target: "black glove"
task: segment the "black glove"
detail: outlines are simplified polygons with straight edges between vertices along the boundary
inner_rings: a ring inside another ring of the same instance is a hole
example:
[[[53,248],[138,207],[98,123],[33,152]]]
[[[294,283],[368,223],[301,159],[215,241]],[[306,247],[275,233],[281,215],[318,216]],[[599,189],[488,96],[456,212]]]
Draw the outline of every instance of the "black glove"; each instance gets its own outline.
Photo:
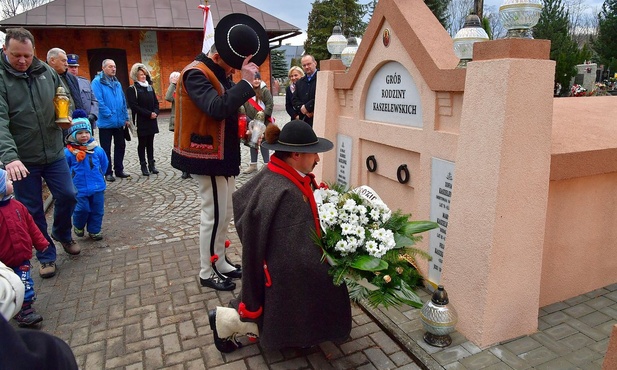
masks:
[[[91,114],[88,115],[88,119],[91,125],[95,123],[97,120],[97,116],[91,113]]]

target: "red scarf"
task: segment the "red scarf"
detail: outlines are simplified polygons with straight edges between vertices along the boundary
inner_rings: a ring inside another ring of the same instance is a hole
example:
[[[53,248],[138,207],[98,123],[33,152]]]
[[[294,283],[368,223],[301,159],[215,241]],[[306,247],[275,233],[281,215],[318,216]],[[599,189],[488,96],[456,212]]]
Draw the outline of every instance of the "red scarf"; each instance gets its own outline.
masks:
[[[319,188],[312,173],[310,173],[303,177],[292,167],[283,161],[272,155],[268,164],[268,169],[273,172],[284,176],[294,183],[302,192],[309,202],[314,218],[315,226],[318,237],[321,237],[321,232],[318,212],[317,211],[317,207],[312,190]]]

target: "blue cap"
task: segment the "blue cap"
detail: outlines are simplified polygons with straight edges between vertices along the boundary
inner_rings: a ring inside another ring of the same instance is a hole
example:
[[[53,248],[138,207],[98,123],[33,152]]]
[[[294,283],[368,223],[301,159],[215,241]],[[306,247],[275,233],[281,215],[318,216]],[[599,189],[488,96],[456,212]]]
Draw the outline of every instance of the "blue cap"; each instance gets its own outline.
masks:
[[[67,61],[69,66],[77,66],[78,68],[79,64],[78,62],[79,60],[79,56],[76,54],[68,54],[67,57]]]

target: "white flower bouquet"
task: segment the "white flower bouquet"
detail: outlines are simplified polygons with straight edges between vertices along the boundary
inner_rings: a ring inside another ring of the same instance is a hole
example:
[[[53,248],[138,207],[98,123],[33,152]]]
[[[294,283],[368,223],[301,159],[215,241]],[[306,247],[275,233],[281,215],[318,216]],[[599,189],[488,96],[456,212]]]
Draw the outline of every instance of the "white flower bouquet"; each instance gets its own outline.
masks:
[[[323,250],[323,259],[332,264],[329,272],[332,276],[335,286],[347,282],[351,299],[355,301],[366,299],[369,304],[375,307],[381,305],[385,307],[405,304],[421,308],[423,303],[413,289],[422,283],[422,277],[416,266],[416,257],[431,258],[427,253],[412,246],[422,238],[416,234],[430,230],[439,226],[433,221],[410,221],[411,215],[401,213],[400,211],[392,212],[371,188],[364,186],[348,191],[335,184],[332,188],[322,187],[314,191],[321,229],[321,237],[315,236],[315,241]]]

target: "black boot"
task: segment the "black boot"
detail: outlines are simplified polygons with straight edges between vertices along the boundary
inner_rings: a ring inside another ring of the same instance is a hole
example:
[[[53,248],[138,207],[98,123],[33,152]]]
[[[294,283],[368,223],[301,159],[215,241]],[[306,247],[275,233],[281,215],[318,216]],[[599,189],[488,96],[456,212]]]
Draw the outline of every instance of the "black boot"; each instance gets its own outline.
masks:
[[[157,174],[160,172],[156,169],[155,165],[155,161],[152,161],[149,165],[148,167],[151,173],[153,174]]]
[[[144,162],[142,163],[141,164],[141,171],[143,176],[149,176],[150,173],[149,172],[147,166],[145,162]]]

